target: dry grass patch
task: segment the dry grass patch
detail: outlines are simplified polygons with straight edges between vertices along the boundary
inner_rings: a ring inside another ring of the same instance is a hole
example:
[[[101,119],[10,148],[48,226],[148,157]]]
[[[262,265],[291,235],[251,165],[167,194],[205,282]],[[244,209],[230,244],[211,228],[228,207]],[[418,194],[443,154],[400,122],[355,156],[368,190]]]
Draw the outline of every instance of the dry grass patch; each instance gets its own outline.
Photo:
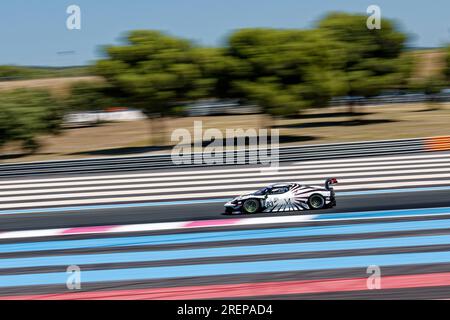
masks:
[[[98,82],[103,81],[103,78],[94,76],[85,76],[81,77],[72,77],[58,78],[38,79],[28,80],[10,81],[6,81],[0,82],[0,91],[19,89],[47,89],[51,92],[57,96],[63,96],[68,94],[70,89],[75,83],[80,82]]]
[[[439,105],[439,110],[423,104],[393,105],[362,107],[358,110],[363,114],[356,117],[357,121],[346,113],[348,109],[340,107],[311,110],[295,118],[274,120],[271,122],[273,127],[280,130],[280,140],[283,145],[298,145],[355,141],[412,138],[418,137],[450,135],[450,104]],[[3,156],[2,162],[35,161],[53,159],[65,159],[122,155],[170,152],[171,147],[170,136],[173,130],[179,128],[186,128],[193,134],[194,121],[202,121],[204,130],[211,128],[219,128],[225,135],[225,129],[259,129],[269,122],[263,115],[241,115],[239,116],[221,116],[198,118],[186,118],[167,119],[150,130],[149,121],[139,121],[103,124],[99,126],[64,130],[60,136],[44,136],[39,139],[43,145],[38,154],[17,157],[13,156]],[[17,146],[11,144],[2,150],[3,154],[21,153]],[[150,131],[154,133],[156,140],[166,141],[158,146],[150,147]]]

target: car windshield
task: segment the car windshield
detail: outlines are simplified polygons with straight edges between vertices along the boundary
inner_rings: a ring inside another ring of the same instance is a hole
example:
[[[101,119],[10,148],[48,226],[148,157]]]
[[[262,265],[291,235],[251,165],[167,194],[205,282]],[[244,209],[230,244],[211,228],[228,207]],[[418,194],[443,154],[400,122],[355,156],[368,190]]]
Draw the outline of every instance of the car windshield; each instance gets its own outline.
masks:
[[[262,188],[255,192],[254,195],[265,195],[270,189],[266,187],[265,187],[263,188]]]

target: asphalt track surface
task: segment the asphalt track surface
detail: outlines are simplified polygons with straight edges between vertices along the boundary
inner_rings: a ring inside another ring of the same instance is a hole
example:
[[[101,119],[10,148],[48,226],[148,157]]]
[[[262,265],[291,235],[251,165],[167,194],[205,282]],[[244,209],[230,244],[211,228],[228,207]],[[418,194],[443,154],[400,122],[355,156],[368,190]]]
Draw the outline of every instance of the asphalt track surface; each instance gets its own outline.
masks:
[[[224,213],[223,202],[186,205],[174,205],[151,207],[127,208],[97,210],[54,212],[12,215],[0,215],[0,231],[55,228],[74,227],[83,227],[100,225],[160,222],[233,218],[234,217]],[[320,214],[324,216],[331,213],[366,211],[422,208],[443,207],[450,207],[450,191],[430,191],[426,192],[411,192],[388,194],[348,196],[338,196],[338,206],[332,209],[321,210]],[[291,216],[298,213],[262,213],[245,216],[251,218],[264,217]]]
[[[228,216],[223,214],[223,202],[213,197],[207,197],[208,203],[202,203],[195,197],[184,204],[167,204],[133,207],[127,202],[105,209],[66,210],[57,206],[46,206],[27,207],[28,212],[0,210],[0,233],[10,231],[170,222],[239,219],[254,219],[265,217],[305,216],[305,220],[293,223],[274,223],[262,225],[257,223],[247,225],[109,234],[98,233],[48,237],[0,240],[0,296],[5,299],[203,299],[211,298],[308,299],[446,299],[450,298],[450,192],[446,174],[450,173],[448,158],[443,158],[433,164],[420,164],[414,175],[426,174],[420,170],[440,170],[443,176],[436,176],[430,185],[421,186],[421,182],[431,179],[398,176],[398,180],[414,184],[410,188],[383,187],[381,181],[378,189],[365,188],[366,194],[352,191],[352,184],[360,186],[361,182],[347,182],[348,190],[337,191],[337,208],[312,212],[292,212],[246,216]],[[73,291],[66,289],[66,267],[77,264],[81,269],[82,289]],[[371,264],[381,267],[381,289],[368,290],[368,268]],[[375,177],[386,171],[378,171],[367,177]],[[398,164],[399,171],[409,164]],[[398,172],[386,175],[396,177]],[[5,201],[7,206],[14,201]]]

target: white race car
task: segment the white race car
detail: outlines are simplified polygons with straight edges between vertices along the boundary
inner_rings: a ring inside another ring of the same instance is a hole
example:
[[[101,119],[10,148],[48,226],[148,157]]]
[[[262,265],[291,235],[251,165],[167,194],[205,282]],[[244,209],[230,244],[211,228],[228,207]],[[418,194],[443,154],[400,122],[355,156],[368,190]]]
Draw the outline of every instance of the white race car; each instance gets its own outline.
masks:
[[[247,213],[270,212],[282,212],[306,210],[316,210],[334,207],[336,204],[335,193],[332,186],[337,183],[337,178],[331,178],[326,180],[324,187],[316,186],[308,186],[295,183],[284,183],[274,184],[247,195],[238,196],[225,204],[225,209],[226,213]]]

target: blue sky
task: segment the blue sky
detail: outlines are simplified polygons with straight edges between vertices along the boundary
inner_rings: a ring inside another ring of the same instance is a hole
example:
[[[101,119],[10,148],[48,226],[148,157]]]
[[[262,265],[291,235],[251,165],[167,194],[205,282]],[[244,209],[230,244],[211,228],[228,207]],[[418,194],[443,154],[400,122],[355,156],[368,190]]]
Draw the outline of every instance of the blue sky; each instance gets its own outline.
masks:
[[[247,27],[310,28],[315,21],[330,11],[340,11],[365,13],[368,6],[374,4],[380,6],[384,17],[395,18],[404,30],[413,36],[410,46],[431,47],[439,46],[450,41],[450,0],[420,0],[260,0],[95,0],[1,0],[0,5],[0,64],[65,66],[70,65],[84,65],[100,57],[99,45],[117,43],[127,30],[138,29],[156,29],[166,31],[174,35],[185,37],[206,45],[220,45],[228,33],[234,29]],[[65,8],[74,3],[82,8],[82,29],[69,31],[66,27],[67,12]]]

